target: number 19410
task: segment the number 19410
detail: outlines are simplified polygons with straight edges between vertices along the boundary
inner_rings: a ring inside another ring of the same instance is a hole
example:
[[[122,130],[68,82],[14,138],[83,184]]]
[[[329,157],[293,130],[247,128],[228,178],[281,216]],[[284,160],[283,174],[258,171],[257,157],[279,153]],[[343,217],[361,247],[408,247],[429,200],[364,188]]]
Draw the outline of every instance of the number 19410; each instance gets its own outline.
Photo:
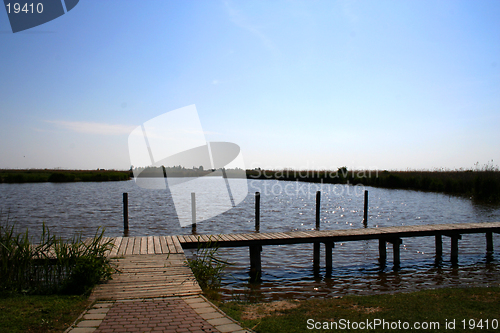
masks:
[[[6,5],[8,13],[10,15],[11,11],[12,8],[12,12],[17,14],[18,13],[22,12],[27,13],[35,13],[35,10],[38,14],[43,12],[43,4],[41,3],[36,4],[36,7],[32,2],[31,4],[25,3],[21,9],[21,4],[17,3],[14,3],[11,9],[11,3],[7,3]]]
[[[468,323],[464,318],[462,321],[464,329],[469,328],[469,330],[479,329],[483,329],[484,327],[487,331],[491,328],[495,330],[499,328],[499,321],[496,319],[492,319],[491,321],[487,319],[485,320],[481,319],[479,320],[472,319],[468,320]]]

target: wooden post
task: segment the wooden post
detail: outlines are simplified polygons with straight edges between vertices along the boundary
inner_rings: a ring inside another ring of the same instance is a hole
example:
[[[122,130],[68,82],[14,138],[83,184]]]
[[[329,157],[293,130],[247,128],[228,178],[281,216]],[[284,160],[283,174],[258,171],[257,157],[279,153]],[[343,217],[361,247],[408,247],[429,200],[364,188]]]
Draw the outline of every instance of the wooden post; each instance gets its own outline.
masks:
[[[458,240],[461,239],[461,235],[451,235],[451,263],[454,265],[458,264]]]
[[[493,246],[493,241],[492,232],[486,232],[486,245],[487,243],[486,249],[488,253],[492,253],[494,249]]]
[[[319,271],[320,263],[320,243],[318,242],[314,242],[313,245],[313,268],[315,272],[317,272]]]
[[[364,195],[364,216],[363,223],[365,227],[367,227],[368,219],[368,192],[369,191],[365,190]]]
[[[260,281],[261,277],[261,273],[262,269],[261,264],[261,256],[262,246],[260,245],[251,245],[253,246],[249,246],[250,262],[250,280],[251,282],[255,282]]]
[[[442,236],[441,234],[437,234],[436,236],[435,234],[435,245],[436,251],[435,249],[436,254],[435,256],[435,260],[439,262],[442,258]]]
[[[386,261],[386,243],[385,239],[381,239],[380,237],[379,242],[379,260],[380,264],[384,265]]]
[[[320,228],[320,209],[321,193],[322,192],[318,191],[316,193],[316,230],[319,230]]]
[[[124,230],[127,231],[129,230],[129,226],[128,211],[128,193],[123,193],[123,207],[124,225]]]
[[[192,221],[192,234],[196,234],[196,199],[194,191],[193,193],[192,191],[191,195]]]
[[[313,269],[315,273],[315,274],[319,273],[320,261],[320,243],[318,242],[314,242],[313,245]],[[320,210],[321,192],[317,190],[316,195],[316,221],[315,226],[316,230],[320,230]]]
[[[326,271],[327,275],[331,275],[332,271],[332,250],[334,247],[334,243],[332,242],[325,242],[325,255]]]
[[[393,245],[393,261],[394,269],[398,269],[400,265],[400,245],[402,242],[403,241],[399,238],[397,238],[391,241]]]
[[[255,195],[255,231],[258,232],[260,231],[260,192],[256,192]]]

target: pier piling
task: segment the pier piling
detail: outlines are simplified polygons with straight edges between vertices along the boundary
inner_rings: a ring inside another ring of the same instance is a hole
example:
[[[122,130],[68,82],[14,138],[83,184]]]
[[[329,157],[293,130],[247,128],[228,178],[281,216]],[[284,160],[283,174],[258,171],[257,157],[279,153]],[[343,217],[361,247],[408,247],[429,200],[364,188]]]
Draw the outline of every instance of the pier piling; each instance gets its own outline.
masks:
[[[123,209],[124,225],[124,229],[126,233],[129,229],[129,225],[128,210],[128,193],[123,193]]]
[[[440,262],[442,259],[442,236],[441,234],[437,234],[436,236],[435,234],[435,258],[436,262]]]
[[[332,250],[334,247],[334,243],[332,242],[325,242],[325,258],[326,274],[331,276],[333,263],[332,256]]]
[[[320,206],[321,197],[321,193],[322,192],[318,191],[316,193],[316,230],[320,230],[320,210],[321,204]]]
[[[250,281],[252,282],[256,282],[260,281],[261,277],[262,266],[261,265],[261,256],[262,246],[260,245],[251,245],[250,247],[249,245],[250,263]]]
[[[313,268],[315,272],[319,272],[320,262],[320,243],[318,242],[314,242],[313,245]]]
[[[451,239],[451,262],[453,265],[457,265],[458,263],[458,240],[462,239],[460,234],[452,234],[454,235],[450,235]]]
[[[368,192],[366,189],[364,192],[364,214],[363,223],[365,227],[367,227],[368,221]]]
[[[320,243],[318,242],[314,242],[313,245],[313,268],[315,272],[319,272],[320,262]],[[316,230],[320,230],[320,210],[321,192],[317,190],[316,195],[316,219],[315,228]]]
[[[379,241],[379,262],[381,265],[385,265],[386,261],[386,251],[387,253],[386,247],[386,243],[385,239],[380,238]]]
[[[395,238],[388,241],[393,244],[393,263],[394,269],[398,269],[400,265],[400,245],[402,244],[402,240],[399,238]]]
[[[191,194],[191,201],[192,219],[192,234],[196,234],[197,233],[196,228],[196,199],[195,194],[193,191]]]
[[[487,243],[486,249],[488,253],[492,253],[494,251],[493,246],[493,241],[492,232],[486,232],[486,245]]]
[[[260,192],[255,192],[255,230],[256,232],[260,232]]]

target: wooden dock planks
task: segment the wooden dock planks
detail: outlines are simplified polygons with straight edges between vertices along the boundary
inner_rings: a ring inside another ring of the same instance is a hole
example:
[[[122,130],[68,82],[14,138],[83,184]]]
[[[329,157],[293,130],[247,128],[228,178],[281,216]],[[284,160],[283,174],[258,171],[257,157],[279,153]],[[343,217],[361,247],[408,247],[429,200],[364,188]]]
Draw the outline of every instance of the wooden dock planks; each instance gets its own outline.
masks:
[[[184,248],[197,248],[199,244],[216,243],[220,247],[233,247],[259,245],[277,245],[324,242],[325,243],[380,239],[385,239],[389,240],[393,239],[409,237],[420,237],[442,235],[452,235],[473,233],[500,232],[500,222],[487,222],[483,223],[446,224],[411,226],[405,226],[374,228],[348,229],[338,230],[311,230],[282,232],[260,233],[221,234],[213,235],[185,235],[177,236],[180,242]]]
[[[123,258],[111,259],[117,266],[119,273],[114,274],[113,279],[96,287],[90,297],[95,300],[101,299],[112,300],[179,296],[194,295],[201,294],[201,289],[195,279],[190,269],[185,263],[186,257],[182,254],[156,254],[150,255],[145,254],[141,255],[133,255]]]

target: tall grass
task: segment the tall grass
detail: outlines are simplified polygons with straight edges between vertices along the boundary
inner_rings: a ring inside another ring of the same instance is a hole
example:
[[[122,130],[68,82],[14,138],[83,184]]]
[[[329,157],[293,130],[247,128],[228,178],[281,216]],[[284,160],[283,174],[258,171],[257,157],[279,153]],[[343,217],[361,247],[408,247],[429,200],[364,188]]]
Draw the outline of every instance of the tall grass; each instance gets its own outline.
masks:
[[[15,224],[10,224],[8,220],[0,222],[0,293],[50,294],[84,294],[89,292],[93,286],[103,280],[109,279],[114,270],[110,262],[105,256],[105,252],[114,246],[108,241],[103,241],[104,229],[98,229],[94,238],[84,242],[80,236],[75,236],[70,242],[65,242],[61,238],[50,234],[49,229],[44,225],[39,241],[35,243],[29,236],[28,231],[21,233],[16,231]]]
[[[194,258],[187,259],[187,263],[193,272],[193,273],[201,288],[206,292],[214,291],[219,289],[221,285],[222,275],[225,268],[231,264],[226,261],[222,260],[217,257],[218,246],[216,242],[210,241],[203,246],[199,245]]]

